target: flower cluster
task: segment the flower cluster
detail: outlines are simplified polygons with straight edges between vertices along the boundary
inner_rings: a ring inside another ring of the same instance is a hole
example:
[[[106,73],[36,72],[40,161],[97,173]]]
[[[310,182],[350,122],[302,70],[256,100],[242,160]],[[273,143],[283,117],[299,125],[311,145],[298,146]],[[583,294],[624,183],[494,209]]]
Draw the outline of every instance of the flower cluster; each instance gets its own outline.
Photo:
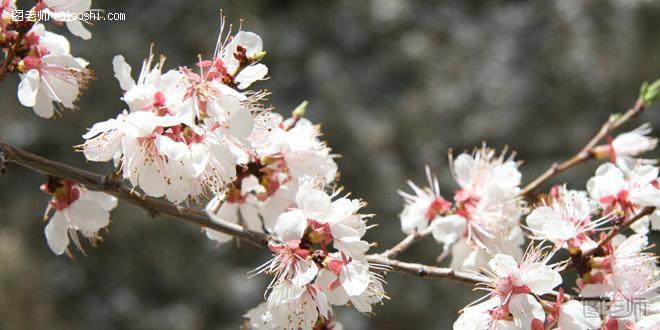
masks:
[[[414,194],[400,192],[406,203],[401,216],[402,230],[410,234],[426,231],[445,247],[442,256],[452,255],[451,267],[476,270],[486,276],[479,287],[490,293],[478,302],[466,307],[454,325],[454,329],[599,329],[655,329],[660,327],[660,310],[657,299],[660,280],[656,256],[648,252],[648,231],[660,228],[660,187],[655,160],[634,158],[656,147],[657,139],[649,136],[651,128],[646,124],[631,132],[624,133],[593,149],[595,157],[611,161],[600,166],[586,184],[586,190],[570,190],[564,185],[556,185],[528,208],[519,189],[521,176],[512,157],[495,157],[495,152],[484,147],[471,154],[461,154],[454,160],[450,158],[452,173],[459,186],[451,202],[441,196],[438,181],[427,168],[429,187],[421,188],[409,181]],[[569,265],[580,273],[575,288],[576,297],[568,298],[563,289],[553,292],[563,281],[559,271]],[[605,238],[613,226],[632,228],[637,233],[627,238],[620,234],[613,242]],[[549,264],[550,260],[559,249],[566,249],[571,256],[568,263]],[[523,256],[519,247],[525,240],[526,236],[546,247],[530,247]],[[629,308],[641,308],[645,310],[631,313]],[[555,295],[555,301],[545,299],[548,295]],[[595,307],[583,301],[601,303]]]
[[[364,203],[358,200],[341,197],[337,198],[339,192],[329,195],[322,190],[322,184],[310,177],[300,178],[293,206],[279,216],[273,229],[273,233],[277,241],[270,244],[269,248],[273,253],[273,259],[257,269],[257,272],[264,272],[274,275],[267,292],[267,301],[246,314],[248,324],[257,329],[325,329],[332,320],[332,305],[345,305],[349,303],[362,313],[371,313],[373,304],[380,302],[385,296],[382,277],[372,270],[380,267],[368,264],[365,255],[370,245],[362,239],[367,229],[366,220],[368,216],[357,213]]]
[[[494,150],[484,146],[471,154],[463,153],[455,159],[449,158],[453,176],[460,188],[455,192],[452,203],[443,198],[440,194],[437,181],[427,168],[427,174],[431,188],[421,188],[410,182],[415,195],[400,192],[404,198],[405,204],[401,217],[402,229],[409,234],[415,231],[420,231],[431,225],[434,239],[444,245],[444,251],[441,257],[451,253],[452,257],[452,267],[456,268],[460,267],[474,269],[484,264],[487,260],[487,251],[498,251],[517,256],[523,255],[520,246],[524,241],[523,233],[518,224],[525,210],[525,203],[519,196],[521,177],[517,164],[513,159],[513,155],[506,157],[503,152],[499,157]]]
[[[229,183],[235,181],[255,152],[248,140],[256,124],[255,118],[261,110],[260,99],[266,94],[259,91],[244,91],[250,84],[265,77],[267,69],[260,61],[264,55],[261,38],[253,33],[242,31],[228,39],[221,38],[212,59],[198,61],[196,70],[185,67],[164,71],[164,56],[155,64],[153,54],[146,59],[136,81],[131,76],[131,68],[119,54],[113,61],[115,76],[124,92],[123,100],[129,107],[115,118],[96,124],[83,137],[87,140],[80,147],[88,160],[103,162],[113,160],[118,170],[133,186],[140,187],[146,195],[154,197],[165,197],[172,202],[181,203],[190,199],[198,199],[214,194],[221,195]]]
[[[380,277],[364,257],[370,245],[362,239],[367,229],[366,216],[358,213],[363,206],[362,201],[325,193],[332,189],[337,173],[337,166],[330,150],[320,138],[320,128],[304,118],[306,101],[294,110],[289,119],[267,110],[261,102],[266,93],[247,89],[256,81],[263,79],[269,70],[261,62],[265,54],[261,38],[254,33],[243,31],[225,34],[221,31],[216,49],[210,60],[200,59],[195,70],[187,67],[165,70],[163,56],[157,62],[153,55],[145,60],[136,80],[131,77],[131,69],[122,56],[116,56],[113,62],[115,76],[124,92],[122,99],[128,107],[116,117],[94,125],[83,137],[86,142],[78,147],[89,161],[113,161],[118,174],[149,196],[164,197],[177,204],[191,201],[200,202],[210,198],[205,210],[212,220],[221,223],[237,223],[250,230],[271,234],[274,239],[270,246],[275,258],[258,270],[275,276],[268,290],[268,302],[247,314],[254,327],[305,329],[334,325],[331,306],[351,304],[364,314],[372,311],[371,305],[379,302],[385,297]],[[206,228],[206,236],[219,243],[228,242],[232,236]]]
[[[239,167],[237,178],[234,184],[228,188],[225,194],[216,196],[207,206],[207,211],[212,218],[236,223],[240,221],[251,230],[272,232],[275,227],[277,218],[294,203],[296,193],[301,178],[306,177],[315,178],[326,185],[332,184],[337,174],[337,167],[329,148],[319,139],[320,133],[319,127],[302,117],[306,105],[304,103],[293,112],[293,117],[285,120],[278,114],[270,112],[260,113],[255,120],[257,124],[254,130],[247,139],[252,149],[246,163]],[[207,236],[219,242],[225,242],[231,239],[231,236],[207,229]]]
[[[5,56],[4,66],[2,70],[2,76],[11,72],[19,73],[21,81],[18,87],[18,98],[21,104],[27,107],[31,107],[38,116],[45,118],[50,118],[61,113],[62,108],[76,109],[76,103],[81,91],[93,76],[91,70],[87,69],[88,63],[83,59],[71,55],[69,42],[65,37],[46,30],[44,25],[34,20],[14,20],[11,12],[17,9],[14,1],[4,0],[0,6],[0,46]],[[90,1],[81,0],[71,1],[39,0],[29,11],[35,13],[43,12],[56,13],[65,11],[72,12],[83,12],[90,9]],[[91,33],[84,28],[81,21],[65,22],[70,31],[75,35],[87,39],[91,38]]]
[[[556,267],[547,264],[553,253],[547,254],[540,248],[530,247],[520,261],[511,256],[503,254],[496,254],[488,263],[487,278],[478,288],[489,292],[481,299],[486,301],[473,304],[465,308],[460,316],[454,324],[454,329],[531,329],[538,330],[556,327],[563,330],[598,329],[601,323],[600,317],[594,309],[575,300],[566,301],[563,290],[558,293],[555,301],[542,300],[541,296],[551,293],[553,289],[562,283],[562,278]]]

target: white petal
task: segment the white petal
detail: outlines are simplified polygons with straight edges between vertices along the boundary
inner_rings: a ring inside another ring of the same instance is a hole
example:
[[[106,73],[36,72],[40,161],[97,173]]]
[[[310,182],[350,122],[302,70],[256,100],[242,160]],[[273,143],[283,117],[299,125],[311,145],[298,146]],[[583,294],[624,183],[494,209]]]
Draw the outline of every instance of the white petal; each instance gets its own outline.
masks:
[[[33,70],[29,70],[26,74],[22,75],[21,80],[18,87],[18,98],[21,104],[28,107],[33,107],[36,103],[37,91],[38,93],[40,82],[40,75],[38,70],[34,69]]]
[[[49,221],[45,228],[45,234],[48,244],[51,249],[55,254],[59,255],[63,254],[67,247],[69,243],[68,230],[68,224],[61,212],[56,212],[52,218]]]
[[[440,218],[433,221],[431,225],[433,226],[433,236],[435,240],[441,243],[449,244],[454,242],[461,238],[464,233],[465,233],[467,222],[462,216],[456,215],[452,215]]]
[[[526,221],[527,226],[536,234],[543,235],[543,226],[546,222],[555,220],[559,220],[554,211],[551,207],[546,206],[542,206],[535,209],[527,216]]]
[[[126,63],[125,58],[121,55],[117,55],[113,58],[112,65],[113,63],[114,74],[115,78],[119,81],[121,89],[125,91],[130,89],[135,86],[135,82],[131,76],[131,71],[132,69],[130,65]]]
[[[453,163],[453,169],[456,181],[463,188],[469,188],[472,183],[472,177],[471,175],[474,164],[474,159],[470,155],[463,153],[456,158]]]
[[[558,323],[559,327],[563,330],[571,330],[594,329],[600,328],[601,322],[599,314],[590,306],[586,306],[575,300],[571,300],[561,305]]]
[[[541,295],[548,293],[554,288],[562,283],[562,279],[560,274],[549,266],[543,263],[536,263],[530,264],[521,269],[520,278],[522,284],[527,285],[532,291],[534,294]]]
[[[189,150],[185,143],[172,141],[172,139],[166,136],[162,135],[157,135],[155,143],[159,151],[165,155],[169,158],[175,160],[179,160],[188,154]]]
[[[489,268],[498,276],[504,278],[511,276],[517,277],[519,271],[518,264],[515,259],[511,256],[503,254],[497,254],[488,262]]]
[[[39,116],[43,118],[51,118],[54,114],[54,108],[53,101],[47,94],[44,90],[44,88],[40,88],[37,93],[36,102],[33,109],[35,113]]]
[[[67,211],[70,218],[71,225],[75,226],[83,231],[84,234],[88,235],[97,233],[102,228],[109,224],[109,212],[103,209],[95,200],[81,198],[64,211]]]
[[[105,211],[110,211],[116,207],[118,203],[118,199],[111,195],[105,193],[93,191],[88,191],[84,193],[83,197],[90,199],[94,201],[100,205]]]
[[[353,239],[351,240],[346,239],[342,240],[334,240],[333,246],[338,250],[350,257],[356,259],[360,260],[364,259],[364,254],[368,251],[369,247],[369,243],[365,241],[358,239]]]
[[[300,202],[302,202],[299,206],[308,217],[312,218],[316,218],[322,215],[330,210],[331,206],[331,198],[324,192],[317,190],[312,190],[307,192]]]
[[[206,169],[210,156],[205,147],[201,144],[197,143],[193,143],[190,147],[191,148],[192,172],[192,177],[198,177]]]
[[[553,242],[562,241],[568,240],[577,236],[577,232],[574,226],[568,222],[559,220],[560,221],[549,221],[543,224],[542,228],[543,234],[549,240]]]
[[[72,20],[66,22],[67,27],[72,34],[81,38],[85,40],[87,40],[91,39],[92,35],[83,25],[81,21],[77,20]]]
[[[369,285],[370,279],[369,265],[358,261],[352,261],[344,266],[341,270],[339,277],[341,285],[349,296],[357,296],[362,295]]]
[[[167,186],[162,174],[156,168],[153,164],[144,164],[138,172],[138,183],[140,187],[147,195],[154,197],[160,197],[166,194]]]
[[[218,223],[224,221],[234,223],[238,222],[238,204],[232,203],[224,202],[216,212],[207,208],[207,213],[213,221]],[[230,241],[233,237],[233,236],[209,229],[205,229],[207,237],[220,243],[224,243]],[[214,199],[216,202],[218,201]]]
[[[523,329],[530,329],[532,321],[535,319],[545,321],[545,313],[542,306],[532,295],[526,294],[518,294],[512,296],[509,303],[509,310],[513,316],[515,324]]]
[[[236,80],[238,83],[238,88],[243,89],[248,87],[254,82],[262,79],[266,76],[268,72],[268,68],[263,64],[259,63],[257,64],[251,65],[242,70],[236,78]]]
[[[239,209],[243,220],[247,228],[254,231],[263,232],[262,225],[261,221],[259,217],[258,209],[255,205],[246,202],[241,205]]]
[[[293,240],[300,240],[302,237],[307,226],[307,219],[304,213],[300,210],[295,210],[284,213],[278,217],[274,230],[275,235],[283,241],[286,242]]]

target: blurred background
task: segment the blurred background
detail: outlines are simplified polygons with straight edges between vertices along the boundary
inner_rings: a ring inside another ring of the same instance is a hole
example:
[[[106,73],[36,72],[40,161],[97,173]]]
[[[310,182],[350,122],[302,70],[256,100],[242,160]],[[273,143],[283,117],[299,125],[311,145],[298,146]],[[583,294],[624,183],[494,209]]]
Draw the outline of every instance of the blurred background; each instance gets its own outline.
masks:
[[[284,114],[304,100],[309,100],[308,117],[321,124],[330,146],[340,156],[341,184],[355,196],[369,201],[368,212],[377,214],[368,238],[379,242],[378,252],[402,239],[398,217],[403,202],[397,193],[409,178],[424,184],[424,164],[429,164],[439,174],[446,197],[456,188],[447,169],[447,150],[471,149],[485,141],[498,149],[508,144],[525,162],[521,169],[526,183],[554,162],[568,157],[579,149],[611,113],[624,111],[635,102],[641,82],[660,78],[660,2],[628,0],[574,1],[417,1],[391,0],[353,1],[161,1],[95,0],[92,7],[126,14],[126,22],[98,22],[92,27],[93,39],[85,42],[67,34],[74,54],[89,60],[98,77],[80,99],[80,113],[67,112],[60,120],[41,120],[16,100],[17,77],[10,77],[0,87],[0,138],[45,157],[99,172],[111,171],[107,164],[86,163],[72,148],[92,124],[114,116],[124,108],[111,66],[112,56],[122,53],[137,72],[152,42],[156,52],[167,55],[170,68],[193,64],[198,54],[211,55],[216,42],[220,8],[235,25],[243,17],[245,29],[263,36],[271,79],[256,85],[274,91],[269,102]],[[266,277],[247,280],[245,273],[266,261],[269,253],[233,243],[218,247],[193,226],[167,219],[152,219],[139,209],[124,203],[113,212],[113,221],[99,248],[88,248],[86,257],[76,253],[75,260],[53,255],[45,241],[41,219],[48,197],[38,189],[44,178],[16,166],[9,166],[7,174],[0,176],[0,329],[237,329],[243,313],[263,300]],[[350,329],[449,329],[459,309],[477,297],[466,284],[426,280],[391,273],[387,289],[391,300],[375,309],[375,315],[368,318],[348,308],[336,308],[338,318]],[[556,179],[573,183],[569,187],[582,189],[598,163],[591,161]],[[426,241],[401,256],[404,260],[432,262],[442,247]],[[649,120],[655,129],[660,129],[657,105],[627,129]]]

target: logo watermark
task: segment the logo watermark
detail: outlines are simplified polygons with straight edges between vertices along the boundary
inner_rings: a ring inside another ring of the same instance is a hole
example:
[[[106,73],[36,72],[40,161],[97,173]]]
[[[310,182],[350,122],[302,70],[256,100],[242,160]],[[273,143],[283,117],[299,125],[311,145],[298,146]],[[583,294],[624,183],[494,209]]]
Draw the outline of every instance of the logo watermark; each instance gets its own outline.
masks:
[[[583,310],[583,315],[587,317],[591,317],[608,316],[612,318],[630,318],[638,320],[648,315],[649,313],[648,307],[650,304],[648,299],[638,298],[618,300],[612,301],[607,298],[588,298],[584,299],[581,299],[585,307]]]
[[[83,21],[89,22],[94,21],[126,21],[126,14],[122,12],[107,12],[101,9],[91,9],[87,11],[81,12],[60,11],[56,12],[41,10],[40,11],[13,9],[12,14],[11,21],[28,21],[32,22],[47,21],[51,20],[60,22]]]

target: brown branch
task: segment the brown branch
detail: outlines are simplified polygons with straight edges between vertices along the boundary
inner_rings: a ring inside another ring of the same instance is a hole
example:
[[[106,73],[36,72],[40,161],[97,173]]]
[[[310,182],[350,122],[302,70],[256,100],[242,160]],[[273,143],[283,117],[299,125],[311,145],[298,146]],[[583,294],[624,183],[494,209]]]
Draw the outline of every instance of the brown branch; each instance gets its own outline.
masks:
[[[407,274],[415,275],[422,278],[433,279],[450,279],[472,285],[480,283],[486,283],[490,280],[486,276],[471,272],[467,272],[444,267],[437,267],[416,263],[410,263],[392,259],[379,255],[367,255],[367,261],[373,264],[382,265],[390,267],[390,271]],[[552,300],[556,299],[558,292],[553,291],[542,296],[542,298]],[[566,300],[576,299],[569,295],[565,294]]]
[[[594,156],[594,150],[602,139],[606,137],[609,132],[619,127],[635,116],[642,112],[645,108],[644,102],[640,99],[635,103],[634,107],[630,108],[628,111],[619,117],[610,117],[607,121],[590,141],[576,154],[571,158],[559,164],[555,163],[551,167],[521,190],[520,195],[522,196],[526,196],[532,193],[538,187],[549,179],[565,171],[570,168],[591,158]]]
[[[641,219],[655,212],[656,208],[654,207],[646,207],[643,209],[633,217],[626,222],[620,224],[609,230],[608,234],[598,242],[597,247],[591,250],[576,256],[572,257],[561,272],[564,273],[569,271],[575,268],[580,263],[586,260],[591,256],[598,252],[618,234],[622,231],[628,228]]]
[[[42,174],[62,178],[71,179],[78,182],[91,190],[104,192],[143,208],[151,215],[161,214],[195,224],[202,227],[212,229],[238,238],[256,246],[263,247],[267,245],[269,237],[262,233],[251,231],[239,225],[225,221],[215,222],[203,211],[179,206],[163,200],[142,195],[118,181],[118,178],[112,175],[107,176],[83,170],[38,156],[10,145],[0,139],[0,151],[3,155],[4,162],[16,164]]]
[[[393,272],[412,274],[422,278],[437,279],[451,279],[470,284],[474,284],[478,283],[487,282],[488,280],[485,276],[474,273],[470,273],[449,268],[437,267],[415,263],[409,263],[388,258],[382,255],[373,254],[367,256],[367,259],[370,263],[382,265],[390,267]]]
[[[396,258],[398,255],[406,250],[416,242],[431,234],[432,232],[432,228],[431,226],[419,232],[416,232],[407,236],[401,241],[391,248],[381,253],[381,256],[388,258]]]
[[[178,206],[169,202],[139,194],[120,182],[120,178],[114,175],[107,176],[83,170],[38,156],[6,143],[0,139],[0,159],[26,168],[41,174],[74,180],[86,186],[88,189],[107,193],[145,209],[151,215],[165,215],[175,219],[179,219],[199,226],[216,230],[243,240],[258,247],[265,248],[270,237],[265,234],[248,230],[237,224],[226,222],[214,222],[202,211]],[[392,259],[394,255],[398,254],[415,241],[428,234],[430,230],[428,229],[400,244],[386,256],[377,254],[367,255],[367,261],[387,266],[394,272],[409,274],[425,278],[436,279],[450,279],[471,284],[475,284],[486,280],[482,275],[457,271],[450,269],[400,261]]]
[[[10,71],[10,69],[14,60],[18,49],[25,35],[25,32],[19,31],[16,38],[11,46],[8,51],[5,59],[0,67],[0,82],[2,82]]]
[[[270,238],[267,234],[251,231],[236,224],[222,221],[215,222],[203,211],[179,206],[167,201],[146,196],[139,194],[120,182],[120,178],[114,175],[103,175],[83,170],[38,156],[6,143],[0,139],[0,169],[3,169],[3,162],[12,163],[41,174],[74,180],[84,185],[91,190],[104,192],[143,208],[151,215],[163,215],[224,233],[245,241],[260,248],[265,248]],[[487,280],[485,276],[474,273],[415,263],[410,263],[392,259],[398,254],[421,238],[430,234],[432,230],[428,228],[418,234],[409,236],[396,246],[382,254],[373,254],[367,255],[367,260],[372,263],[389,267],[389,271],[417,276],[430,279],[449,279],[473,285]],[[556,294],[552,293],[548,297],[552,297]]]
[[[599,241],[596,249],[590,251],[589,253],[585,254],[587,256],[593,254],[597,250],[601,248],[614,238],[616,235],[627,228],[628,228],[641,219],[655,212],[656,208],[654,207],[646,207],[637,214],[626,222],[619,225],[611,229],[605,237]]]
[[[207,228],[213,229],[244,240],[259,247],[266,247],[269,237],[264,234],[247,230],[240,226],[232,223],[224,222],[217,223],[212,221],[204,212],[188,208],[179,207],[167,201],[137,194],[123,184],[114,175],[106,176],[83,170],[38,156],[10,145],[0,140],[0,152],[7,163],[13,163],[42,174],[74,180],[92,190],[105,192],[143,208],[150,213],[167,215],[173,218],[183,220]],[[448,268],[441,268],[397,261],[381,255],[373,255],[367,257],[369,261],[392,267],[392,271],[408,273],[427,278],[449,278],[469,283],[477,283],[480,279],[477,275],[455,272]]]

